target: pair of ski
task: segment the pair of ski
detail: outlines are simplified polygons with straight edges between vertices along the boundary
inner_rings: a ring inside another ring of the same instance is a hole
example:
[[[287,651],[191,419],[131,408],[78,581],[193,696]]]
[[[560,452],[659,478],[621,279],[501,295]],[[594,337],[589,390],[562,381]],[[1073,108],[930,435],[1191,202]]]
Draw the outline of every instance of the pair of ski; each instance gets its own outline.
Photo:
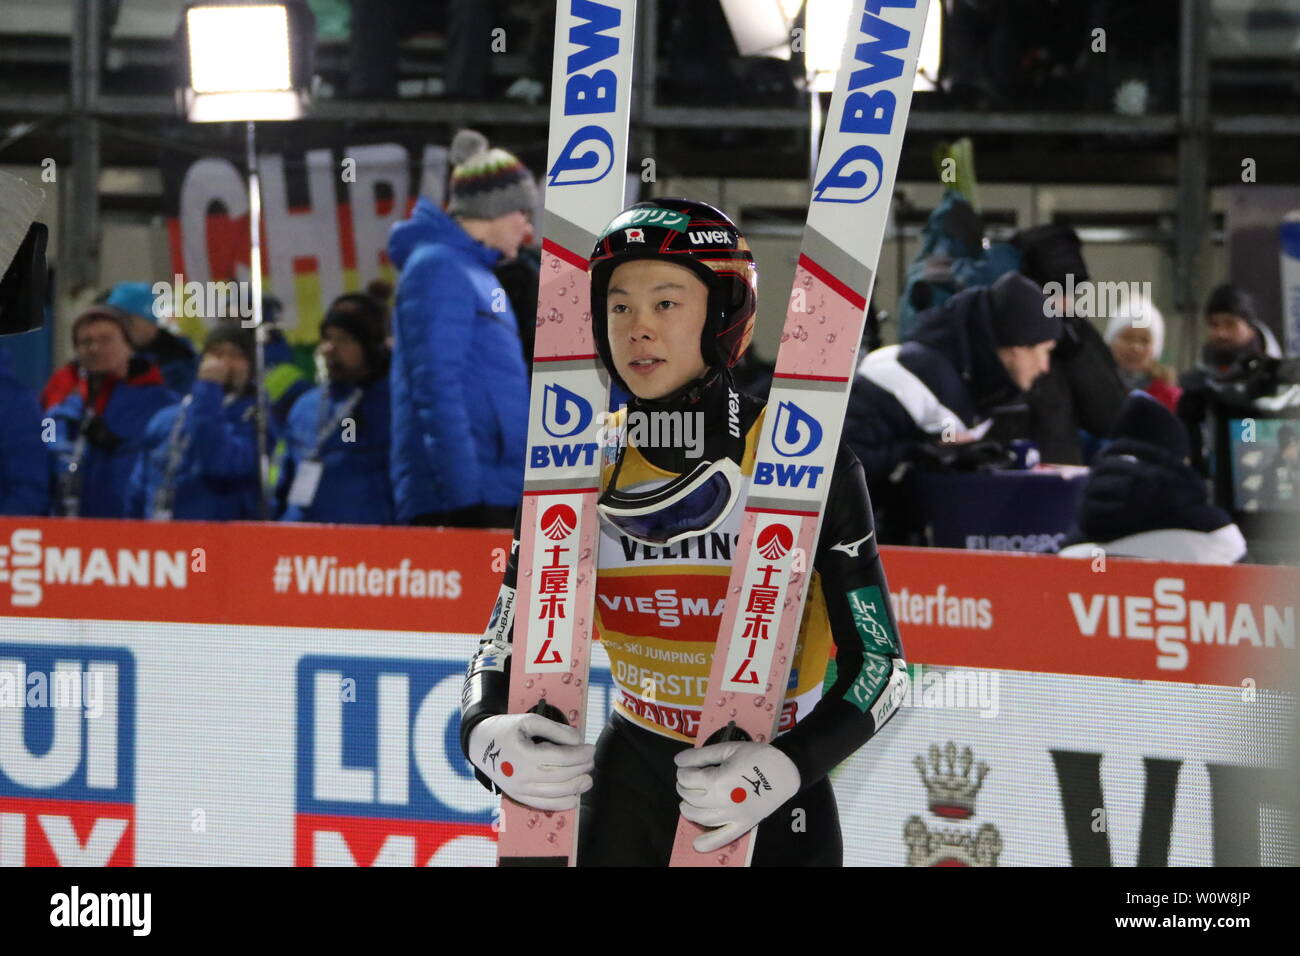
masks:
[[[884,236],[929,0],[854,0],[842,62],[827,118],[804,235],[737,550],[713,661],[696,743],[745,735],[758,742],[770,742],[778,725],[876,267]],[[520,541],[509,711],[542,713],[584,731],[599,538],[600,430],[608,400],[608,379],[600,366],[591,330],[587,258],[603,226],[623,209],[636,0],[558,0],[539,300]],[[536,811],[504,797],[498,851],[499,865],[572,865],[575,861],[578,811]],[[691,845],[703,829],[681,819],[671,865],[748,866],[754,831],[712,854],[698,854]]]

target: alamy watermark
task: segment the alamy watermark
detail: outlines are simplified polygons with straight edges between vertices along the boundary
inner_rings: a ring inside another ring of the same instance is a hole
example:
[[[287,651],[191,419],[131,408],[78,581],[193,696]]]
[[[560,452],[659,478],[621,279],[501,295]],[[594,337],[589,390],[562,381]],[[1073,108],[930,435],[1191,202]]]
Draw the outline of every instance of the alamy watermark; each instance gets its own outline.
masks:
[[[151,287],[153,297],[152,310],[155,318],[162,319],[170,317],[195,317],[209,320],[231,318],[243,319],[245,327],[254,314],[254,307],[251,283],[232,280],[203,282],[195,281],[185,282],[183,274],[175,274],[171,284],[160,280]]]
[[[1000,711],[1000,693],[999,672],[991,670],[961,668],[927,669],[921,662],[909,665],[910,681],[899,706],[930,709],[976,709],[983,718],[996,718]]]
[[[598,418],[600,426],[597,436],[599,446],[609,450],[630,446],[642,448],[684,448],[686,458],[697,459],[703,456],[705,424],[703,412],[631,410],[624,415],[603,412]]]
[[[1057,317],[1100,318],[1107,319],[1116,317],[1130,319],[1134,327],[1143,328],[1151,324],[1146,306],[1153,301],[1151,282],[1093,282],[1089,280],[1076,281],[1072,273],[1067,275],[1064,283],[1054,281],[1044,284],[1043,291],[1047,297],[1044,303],[1044,315]]]
[[[51,673],[40,671],[26,672],[0,667],[0,708],[19,707],[46,708],[84,708],[86,718],[94,719],[102,715],[104,707],[104,674],[96,669],[85,673],[79,668],[57,668]]]

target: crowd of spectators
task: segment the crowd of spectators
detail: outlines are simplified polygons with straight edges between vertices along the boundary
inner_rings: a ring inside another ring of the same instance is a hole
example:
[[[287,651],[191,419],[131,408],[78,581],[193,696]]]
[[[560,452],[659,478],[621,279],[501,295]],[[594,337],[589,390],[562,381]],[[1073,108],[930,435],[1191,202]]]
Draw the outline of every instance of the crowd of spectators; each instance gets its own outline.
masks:
[[[390,235],[388,255],[400,274],[391,311],[386,294],[349,293],[331,303],[320,325],[316,385],[296,364],[284,336],[274,333],[265,349],[270,490],[265,503],[257,416],[254,337],[235,320],[212,327],[198,355],[186,339],[160,323],[148,282],[121,282],[71,324],[74,359],[55,371],[38,397],[15,383],[0,349],[0,396],[8,413],[0,420],[0,513],[218,521],[270,517],[287,521],[509,528],[522,491],[537,266],[523,251],[532,239],[535,180],[518,159],[470,130],[453,140],[450,198],[444,210],[423,197]],[[1227,562],[1243,558],[1245,545],[1229,516],[1208,501],[1204,421],[1214,383],[1252,355],[1279,355],[1276,341],[1244,291],[1228,285],[1215,289],[1205,306],[1205,341],[1198,365],[1180,377],[1164,362],[1165,322],[1150,298],[1137,298],[1099,332],[1061,292],[1088,278],[1077,234],[1062,225],[1026,230],[1008,243],[985,242],[978,218],[960,195],[950,191],[932,217],[900,303],[899,343],[882,347],[874,308],[848,407],[843,436],[864,464],[882,542],[924,544],[926,535],[915,506],[915,474],[1008,468],[1008,447],[1030,443],[1044,462],[1091,466],[1075,526],[1063,542],[1069,555],[1109,542],[1123,554]],[[1282,429],[1272,496],[1294,492],[1295,430]],[[771,369],[751,358],[735,372],[740,386],[766,393]]]

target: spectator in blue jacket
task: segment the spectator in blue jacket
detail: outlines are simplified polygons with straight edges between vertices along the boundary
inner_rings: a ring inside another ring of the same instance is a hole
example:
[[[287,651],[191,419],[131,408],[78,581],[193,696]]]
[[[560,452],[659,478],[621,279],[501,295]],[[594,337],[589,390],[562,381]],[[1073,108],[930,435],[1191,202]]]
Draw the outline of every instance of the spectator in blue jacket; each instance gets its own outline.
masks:
[[[391,524],[395,520],[389,471],[390,423],[389,355],[385,311],[380,302],[366,294],[348,294],[336,299],[322,321],[319,352],[328,376],[327,384],[311,389],[298,399],[289,415],[285,454],[278,489],[282,520],[360,524]]]
[[[168,388],[180,395],[187,394],[195,379],[197,360],[194,348],[188,339],[175,334],[159,324],[165,316],[159,314],[155,304],[158,300],[148,282],[121,282],[113,286],[105,302],[126,314],[131,342],[138,353],[158,365]]]
[[[530,217],[537,193],[530,172],[510,152],[490,148],[482,134],[463,129],[452,142],[451,200],[446,215],[422,196],[409,219],[392,227],[388,255],[400,269],[393,328],[391,471],[398,521],[403,523],[510,528],[522,493],[529,397],[528,377],[515,318],[507,296],[491,269],[502,257],[513,258],[531,233]]]
[[[145,451],[133,474],[126,501],[126,516],[156,520],[256,520],[260,515],[260,483],[256,423],[256,398],[252,378],[254,361],[252,333],[224,323],[213,329],[205,341],[196,381],[188,397],[152,416],[145,438]]]
[[[1021,268],[1021,254],[1014,244],[1001,242],[987,243],[984,237],[984,223],[960,191],[949,188],[931,215],[922,231],[922,245],[908,270],[904,288],[898,307],[898,335],[905,339],[914,331],[920,313],[940,306],[956,293],[965,289],[991,285],[1001,274]]]
[[[78,359],[55,372],[44,391],[48,418],[53,419],[55,490],[52,512],[57,515],[115,518],[124,516],[126,494],[130,478],[144,450],[144,436],[150,420],[159,410],[178,401],[178,396],[167,388],[156,363],[132,354],[124,313],[112,307],[94,306],[73,320],[72,337]]]
[[[50,469],[48,446],[42,441],[42,416],[36,393],[19,382],[13,374],[10,352],[0,345],[0,409],[5,410],[0,417],[0,515],[43,515],[48,513]]]

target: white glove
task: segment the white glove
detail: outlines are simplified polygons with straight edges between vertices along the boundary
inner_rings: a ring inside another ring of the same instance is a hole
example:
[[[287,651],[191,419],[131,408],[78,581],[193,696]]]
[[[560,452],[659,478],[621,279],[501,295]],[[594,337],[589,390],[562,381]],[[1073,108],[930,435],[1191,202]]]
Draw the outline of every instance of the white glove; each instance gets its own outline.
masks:
[[[797,793],[800,788],[800,776],[797,767],[783,752],[769,744],[740,741],[731,741],[683,751],[674,757],[677,768],[677,792],[682,799],[679,810],[684,818],[711,830],[694,840],[694,850],[705,854],[737,840]]]
[[[578,796],[593,786],[594,746],[584,744],[577,729],[535,714],[509,714],[489,717],[477,724],[470,733],[469,754],[471,761],[509,797],[519,803],[545,811],[575,809],[579,803]],[[534,742],[534,738],[543,738],[545,742]]]

